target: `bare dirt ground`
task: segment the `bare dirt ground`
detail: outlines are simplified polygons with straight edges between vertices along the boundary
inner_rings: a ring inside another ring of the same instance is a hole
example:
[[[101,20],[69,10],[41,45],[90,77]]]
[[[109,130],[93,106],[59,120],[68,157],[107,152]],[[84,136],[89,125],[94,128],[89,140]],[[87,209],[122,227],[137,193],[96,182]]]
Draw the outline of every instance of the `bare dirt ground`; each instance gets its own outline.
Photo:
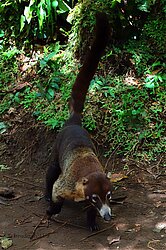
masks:
[[[54,132],[47,129],[42,125],[37,123],[31,116],[21,111],[11,110],[11,112],[3,118],[10,126],[2,136],[2,141],[0,145],[0,165],[9,167],[10,169],[0,172],[0,187],[12,188],[14,192],[12,197],[8,198],[1,197],[0,202],[0,234],[1,240],[4,236],[12,240],[11,250],[25,249],[48,250],[54,249],[58,250],[63,249],[98,249],[144,250],[148,249],[155,250],[162,250],[166,249],[166,184],[162,170],[165,158],[161,157],[151,167],[147,163],[131,161],[124,158],[120,159],[113,155],[107,164],[107,169],[116,173],[128,174],[128,178],[115,183],[115,194],[122,193],[128,197],[121,203],[113,205],[112,208],[114,216],[111,222],[106,223],[99,217],[97,217],[101,230],[95,234],[91,234],[86,227],[86,214],[83,208],[82,204],[70,203],[65,204],[60,215],[48,224],[44,217],[48,205],[44,198],[44,186],[45,174],[49,161],[51,149],[55,136]],[[101,163],[105,164],[108,159],[104,159],[100,154]]]

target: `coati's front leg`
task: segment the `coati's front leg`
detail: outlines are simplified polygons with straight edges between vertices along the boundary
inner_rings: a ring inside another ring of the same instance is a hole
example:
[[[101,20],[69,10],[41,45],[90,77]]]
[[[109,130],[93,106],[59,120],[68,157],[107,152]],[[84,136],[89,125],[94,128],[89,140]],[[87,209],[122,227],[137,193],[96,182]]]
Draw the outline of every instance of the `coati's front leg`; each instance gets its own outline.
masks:
[[[61,168],[60,170],[58,159],[56,159],[54,163],[50,165],[47,171],[46,176],[46,190],[45,197],[47,201],[51,201],[52,199],[52,192],[53,186],[55,182],[58,178],[61,172]]]
[[[97,211],[95,207],[92,206],[88,209],[87,214],[87,223],[90,230],[91,231],[95,231],[99,230],[99,227],[97,223],[96,224],[96,219]]]
[[[54,215],[59,214],[63,205],[64,199],[60,197],[59,197],[56,202],[51,201],[53,200],[50,201],[50,205],[46,212],[48,217],[49,220],[53,214]]]

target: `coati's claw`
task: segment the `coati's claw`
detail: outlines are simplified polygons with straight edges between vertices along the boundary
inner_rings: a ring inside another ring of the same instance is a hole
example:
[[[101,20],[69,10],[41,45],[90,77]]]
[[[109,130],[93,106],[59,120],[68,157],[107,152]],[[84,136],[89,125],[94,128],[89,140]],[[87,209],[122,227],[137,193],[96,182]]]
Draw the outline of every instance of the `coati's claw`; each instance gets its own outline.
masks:
[[[51,212],[50,206],[49,209],[46,210],[46,214],[48,219],[49,220],[53,214]]]
[[[45,194],[45,200],[49,202],[51,201],[51,197],[49,195]]]
[[[89,228],[91,232],[100,230],[99,226],[97,225],[99,224],[94,223],[96,224],[90,225],[89,224]]]

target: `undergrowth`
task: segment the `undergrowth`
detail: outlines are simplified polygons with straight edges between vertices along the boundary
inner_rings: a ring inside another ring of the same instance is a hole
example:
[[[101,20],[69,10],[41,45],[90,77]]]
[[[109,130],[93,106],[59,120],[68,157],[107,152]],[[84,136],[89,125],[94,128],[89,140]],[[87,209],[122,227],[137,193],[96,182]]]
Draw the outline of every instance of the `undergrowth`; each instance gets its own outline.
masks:
[[[161,37],[164,33],[166,28],[164,22],[160,18],[148,20],[144,26],[140,39],[130,39],[122,45],[112,47],[107,49],[107,53],[100,62],[98,71],[91,83],[85,106],[83,122],[84,127],[91,132],[96,142],[105,148],[106,156],[110,155],[114,150],[121,155],[129,155],[133,157],[139,157],[142,159],[152,160],[156,159],[159,154],[165,152],[165,109],[166,97],[165,92],[166,88],[165,55],[165,43]],[[31,55],[27,56],[29,63],[29,71],[20,73],[20,69],[21,63],[19,59],[20,53],[24,53],[17,50],[14,46],[7,49],[2,45],[0,49],[0,83],[1,97],[0,112],[2,116],[9,111],[11,107],[22,107],[28,109],[38,120],[43,122],[48,126],[55,129],[61,128],[68,116],[68,101],[72,87],[80,66],[78,62],[73,59],[73,52],[71,45],[75,46],[75,38],[76,30],[71,34],[69,46],[63,46],[58,43],[50,46],[45,46],[39,57],[37,50],[34,57],[35,63],[31,66]],[[117,74],[115,67],[125,68],[124,74]],[[158,28],[158,33],[154,32],[153,26]],[[30,77],[34,69],[35,71],[35,77]],[[125,63],[128,59],[130,62],[126,67]],[[112,63],[112,58],[117,60]]]
[[[90,88],[89,99],[85,109],[84,124],[90,130],[95,130],[95,139],[99,144],[107,146],[106,156],[116,149],[117,149],[118,154],[134,156],[140,156],[147,159],[153,159],[158,156],[156,155],[165,152],[165,131],[164,112],[166,99],[164,89],[165,91],[164,81],[166,78],[163,77],[161,82],[157,85],[149,88],[145,81],[140,80],[140,82],[135,79],[126,78],[112,77],[108,76],[104,79],[97,77],[93,80]],[[91,110],[91,106],[95,108],[94,112],[88,112]]]

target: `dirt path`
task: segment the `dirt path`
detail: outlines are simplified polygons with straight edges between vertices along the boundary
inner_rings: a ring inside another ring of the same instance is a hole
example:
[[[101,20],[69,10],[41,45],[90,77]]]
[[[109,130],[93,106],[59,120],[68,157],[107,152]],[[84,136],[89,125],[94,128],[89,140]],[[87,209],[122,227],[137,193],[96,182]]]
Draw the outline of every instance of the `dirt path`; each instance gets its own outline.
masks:
[[[79,204],[66,202],[60,215],[48,224],[44,217],[48,205],[43,197],[44,191],[44,181],[46,168],[48,164],[52,145],[55,135],[50,131],[40,125],[36,125],[35,121],[26,114],[21,114],[17,113],[14,117],[10,117],[11,127],[2,135],[2,142],[0,146],[1,165],[10,167],[10,169],[0,172],[0,187],[6,187],[14,189],[14,194],[12,198],[5,200],[0,199],[0,237],[6,236],[11,239],[13,244],[9,249],[34,249],[38,250],[65,249],[98,249],[144,250],[148,249],[155,250],[162,250],[166,249],[166,185],[164,181],[164,176],[158,176],[158,178],[153,174],[143,165],[130,163],[127,170],[124,170],[125,160],[115,158],[109,162],[108,169],[111,170],[113,165],[116,173],[122,172],[128,174],[128,178],[115,184],[116,189],[115,193],[123,192],[127,197],[122,204],[117,204],[112,207],[114,217],[110,223],[106,223],[99,217],[97,218],[101,229],[106,229],[98,232],[95,236],[90,233],[86,227],[86,214],[83,210],[82,204]],[[157,167],[164,166],[161,160]],[[7,120],[9,117],[3,118]],[[85,238],[90,235],[91,237]]]

